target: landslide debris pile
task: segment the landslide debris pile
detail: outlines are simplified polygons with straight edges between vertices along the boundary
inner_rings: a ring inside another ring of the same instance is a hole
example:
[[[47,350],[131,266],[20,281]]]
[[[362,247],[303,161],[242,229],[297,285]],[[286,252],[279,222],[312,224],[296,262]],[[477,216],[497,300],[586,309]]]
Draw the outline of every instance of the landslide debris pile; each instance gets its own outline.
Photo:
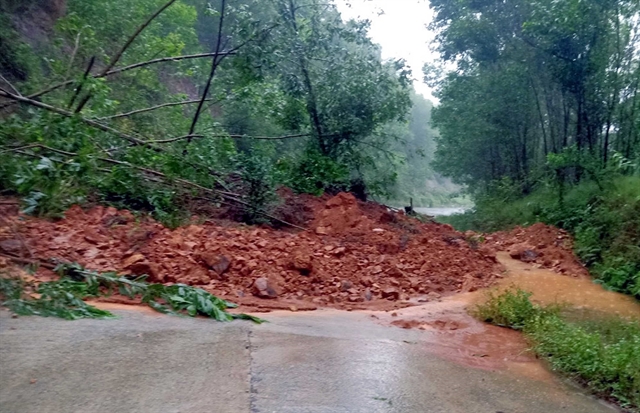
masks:
[[[33,218],[10,216],[31,254],[42,260],[53,258],[78,263],[92,270],[115,271],[126,274],[147,274],[149,282],[183,283],[200,287],[214,294],[242,304],[269,308],[267,303],[286,302],[306,303],[311,306],[326,306],[342,308],[364,308],[378,304],[397,304],[413,297],[421,297],[426,300],[461,291],[471,291],[492,284],[500,271],[494,255],[478,248],[450,226],[434,223],[424,223],[376,204],[358,202],[351,194],[341,193],[323,203],[313,202],[313,219],[308,223],[309,231],[292,232],[263,227],[225,226],[210,222],[171,230],[148,218],[137,218],[127,211],[98,207],[86,211],[76,206],[67,211],[64,219],[54,222]],[[10,230],[0,235],[0,252],[17,255],[23,244]],[[45,279],[52,275],[40,268],[37,275]]]
[[[550,269],[558,273],[576,276],[589,276],[588,271],[575,255],[573,251],[573,238],[564,230],[541,223],[538,223],[525,228],[517,227],[510,231],[493,233],[486,237],[487,244],[498,250],[507,251],[512,258],[525,262],[537,264],[541,267]]]

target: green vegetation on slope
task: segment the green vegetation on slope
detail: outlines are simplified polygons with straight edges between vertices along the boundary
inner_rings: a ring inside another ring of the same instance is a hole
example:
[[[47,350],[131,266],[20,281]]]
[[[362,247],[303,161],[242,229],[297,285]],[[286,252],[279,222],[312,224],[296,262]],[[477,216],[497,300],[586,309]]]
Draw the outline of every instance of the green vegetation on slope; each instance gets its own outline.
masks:
[[[281,184],[300,192],[319,194],[325,191],[352,190],[361,195],[387,196],[399,186],[403,196],[427,191],[426,182],[434,175],[427,165],[434,150],[433,133],[428,126],[432,103],[412,94],[409,68],[400,60],[382,60],[379,47],[370,40],[367,21],[343,21],[336,8],[321,1],[243,0],[238,2],[187,0],[68,0],[65,15],[46,24],[36,20],[47,10],[36,11],[38,3],[26,8],[0,4],[0,50],[5,50],[0,66],[0,189],[23,196],[27,212],[55,216],[71,204],[96,201],[145,212],[173,227],[189,215],[192,203],[232,204],[240,210],[239,217],[251,223],[270,219],[268,212],[275,205],[274,189]],[[25,33],[25,27],[34,27],[44,40]],[[164,10],[146,26],[142,25],[158,10]]]
[[[523,331],[530,340],[536,353],[541,357],[547,360],[553,369],[581,383],[598,395],[612,399],[627,408],[638,410],[640,406],[640,322],[617,319],[586,320],[566,314],[558,307],[541,307],[532,303],[529,294],[520,290],[508,290],[502,294],[490,296],[486,304],[480,305],[475,309],[475,316],[484,321],[497,325]]]

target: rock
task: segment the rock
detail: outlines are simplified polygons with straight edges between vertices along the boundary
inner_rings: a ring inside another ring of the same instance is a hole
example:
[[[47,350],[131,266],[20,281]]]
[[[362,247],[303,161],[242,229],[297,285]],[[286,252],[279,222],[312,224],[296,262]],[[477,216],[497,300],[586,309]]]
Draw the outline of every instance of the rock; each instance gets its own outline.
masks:
[[[202,253],[199,257],[201,261],[205,263],[207,267],[213,270],[220,276],[227,272],[229,268],[231,263],[230,259],[226,256],[213,253]]]
[[[181,278],[183,282],[189,285],[198,285],[209,284],[211,280],[211,277],[208,270],[200,266],[195,266],[192,268],[188,269],[186,276]]]
[[[88,242],[94,244],[100,244],[108,241],[108,238],[104,236],[89,228],[87,228],[84,232],[84,239]]]
[[[145,261],[141,262],[137,262],[125,268],[130,271],[133,275],[148,275],[148,281],[155,282],[164,282],[163,278],[159,274],[159,270],[158,266],[152,263]]]
[[[521,244],[517,244],[512,246],[509,250],[509,254],[511,258],[520,260],[524,262],[532,262],[536,260],[539,255],[531,245],[525,243]]]
[[[364,299],[367,301],[371,301],[373,297],[370,289],[368,288],[367,288],[364,293]]]
[[[379,265],[378,265],[371,268],[370,273],[375,275],[380,273],[383,272],[383,268]]]
[[[368,276],[365,276],[360,279],[360,283],[364,286],[367,287],[371,287],[373,284],[373,280],[372,278]]]
[[[327,235],[328,233],[328,232],[327,228],[322,226],[318,226],[315,231],[317,235]]]
[[[18,255],[21,251],[23,249],[23,245],[22,244],[19,240],[15,239],[7,239],[9,240],[4,240],[0,241],[0,250],[6,253],[11,254]]]
[[[349,281],[345,280],[342,280],[340,286],[340,290],[341,292],[345,292],[352,288],[353,288],[353,284]]]
[[[390,300],[395,301],[399,300],[400,296],[400,292],[395,288],[391,287],[387,288],[386,288],[381,291],[382,298],[384,298]]]
[[[312,260],[312,256],[308,254],[304,253],[298,253],[294,255],[294,256],[290,264],[292,268],[298,271],[303,275],[309,275],[313,268]]]
[[[252,285],[252,294],[257,297],[261,298],[270,299],[274,299],[278,297],[278,293],[268,279],[263,277],[259,277],[261,278],[256,279]]]
[[[340,256],[344,254],[346,252],[346,248],[344,247],[338,247],[332,251],[332,254],[336,256]]]
[[[142,261],[143,261],[147,260],[145,256],[141,254],[134,254],[129,257],[123,261],[122,265],[124,269],[129,269],[132,265]]]

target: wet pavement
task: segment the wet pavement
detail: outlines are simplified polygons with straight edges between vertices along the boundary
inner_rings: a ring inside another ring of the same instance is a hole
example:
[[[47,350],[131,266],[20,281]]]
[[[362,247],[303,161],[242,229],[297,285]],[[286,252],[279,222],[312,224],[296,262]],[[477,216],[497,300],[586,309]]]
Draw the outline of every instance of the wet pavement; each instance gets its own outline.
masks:
[[[465,330],[463,314],[458,311],[456,324],[434,324],[432,329],[404,329],[387,323],[418,314],[436,316],[454,304],[440,303],[441,307],[410,309],[396,317],[388,313],[343,312],[326,310],[307,313],[272,313],[264,316],[271,322],[260,326],[245,322],[219,323],[208,320],[162,316],[147,310],[114,310],[119,319],[69,321],[32,317],[11,318],[6,310],[0,311],[0,413],[108,413],[112,412],[187,413],[329,413],[389,412],[408,413],[550,413],[606,413],[614,410],[547,374],[537,375],[524,374],[518,369],[505,367],[525,364],[541,369],[537,361],[514,358],[512,363],[491,363],[472,367],[462,358],[448,357],[460,350],[460,341],[447,341],[448,333]],[[481,360],[500,357],[496,354],[474,354]]]

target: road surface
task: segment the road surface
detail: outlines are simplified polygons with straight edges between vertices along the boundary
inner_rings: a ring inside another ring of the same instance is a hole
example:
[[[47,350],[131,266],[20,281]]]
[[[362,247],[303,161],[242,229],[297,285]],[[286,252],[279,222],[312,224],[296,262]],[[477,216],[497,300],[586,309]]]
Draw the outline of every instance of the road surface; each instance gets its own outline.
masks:
[[[379,325],[367,314],[353,312],[273,313],[265,316],[270,322],[261,326],[246,322],[218,323],[210,320],[172,317],[139,310],[117,310],[118,319],[66,321],[52,318],[22,317],[13,320],[7,310],[0,310],[0,413],[273,413],[459,413],[607,413],[615,410],[555,380],[537,380],[507,372],[476,369],[445,360],[428,350],[429,332]]]

